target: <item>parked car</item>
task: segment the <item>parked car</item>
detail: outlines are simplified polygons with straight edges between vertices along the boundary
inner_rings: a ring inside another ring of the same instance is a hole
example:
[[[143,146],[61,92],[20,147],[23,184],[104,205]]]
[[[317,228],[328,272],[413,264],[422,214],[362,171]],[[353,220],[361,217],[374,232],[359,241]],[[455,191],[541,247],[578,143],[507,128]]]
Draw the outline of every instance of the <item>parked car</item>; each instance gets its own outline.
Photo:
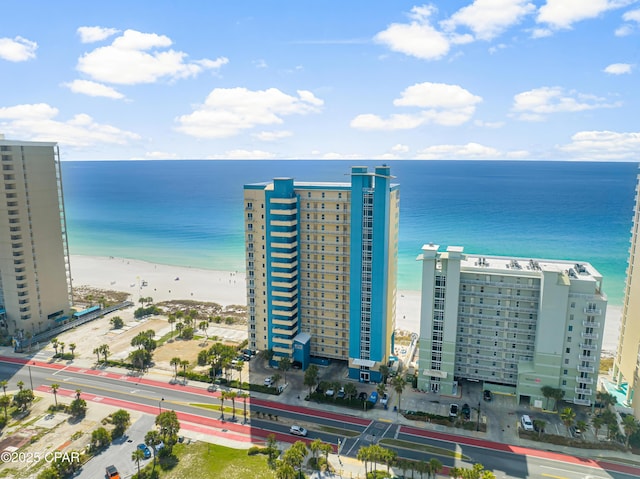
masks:
[[[362,401],[366,401],[368,397],[368,394],[365,392],[361,392],[360,394],[359,392],[358,399],[360,399]]]
[[[571,426],[570,429],[570,431],[573,437],[577,437],[578,438],[582,437],[582,430],[580,429],[576,426]]]
[[[145,460],[151,457],[151,452],[149,448],[146,444],[142,443],[137,445],[137,449],[141,450],[143,452]]]
[[[381,404],[383,405],[387,405],[389,399],[389,395],[386,393],[384,393],[380,400]]]
[[[345,392],[344,387],[341,387],[337,394],[337,398],[341,399],[345,397],[346,393]]]
[[[159,451],[165,447],[165,445],[163,441],[162,440],[160,443],[155,446],[156,453],[157,452],[161,452]]]
[[[374,405],[377,403],[379,396],[377,392],[375,391],[373,391],[369,396],[368,401],[372,403]]]
[[[459,407],[458,405],[454,403],[455,404],[451,404],[449,410],[449,417],[452,418],[452,419],[457,417],[459,409]]]
[[[120,479],[120,477],[119,473],[114,465],[111,465],[106,467],[106,477],[109,479]]]
[[[533,421],[531,419],[528,415],[523,415],[521,418],[521,424],[524,430],[527,431],[534,431]]]
[[[306,429],[304,427],[296,425],[292,425],[290,428],[290,434],[306,437],[308,433]]]
[[[484,401],[486,401],[490,402],[492,399],[492,392],[489,390],[484,390],[483,393],[483,397]]]
[[[469,420],[470,418],[470,411],[471,413],[470,406],[466,403],[462,405],[461,412],[465,420]]]
[[[328,397],[333,397],[335,393],[334,389],[331,388],[326,391],[325,394]]]
[[[266,379],[265,377],[264,384],[265,386],[269,386],[269,388],[272,384],[272,377],[267,377]]]

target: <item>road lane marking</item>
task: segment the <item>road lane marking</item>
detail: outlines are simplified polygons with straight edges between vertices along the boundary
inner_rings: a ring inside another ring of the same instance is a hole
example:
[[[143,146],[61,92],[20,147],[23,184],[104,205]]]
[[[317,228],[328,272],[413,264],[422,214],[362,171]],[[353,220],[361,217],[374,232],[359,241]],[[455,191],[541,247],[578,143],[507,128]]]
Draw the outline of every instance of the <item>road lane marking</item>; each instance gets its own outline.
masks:
[[[548,477],[556,479],[569,479],[563,476],[559,476],[550,474],[542,473],[542,476]]]

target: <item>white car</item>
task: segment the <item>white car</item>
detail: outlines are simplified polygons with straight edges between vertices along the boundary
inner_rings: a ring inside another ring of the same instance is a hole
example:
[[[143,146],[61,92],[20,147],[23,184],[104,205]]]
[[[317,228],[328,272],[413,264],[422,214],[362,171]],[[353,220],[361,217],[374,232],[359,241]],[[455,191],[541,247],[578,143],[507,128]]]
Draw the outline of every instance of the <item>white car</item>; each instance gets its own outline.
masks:
[[[266,379],[265,377],[264,384],[266,386],[271,386],[272,384],[272,377],[267,377]]]
[[[380,400],[380,401],[382,405],[387,405],[389,399],[389,395],[386,393],[385,392]]]
[[[528,415],[523,415],[521,418],[521,424],[524,430],[527,431],[534,431],[534,427],[533,423],[531,419]]]
[[[290,429],[290,433],[294,435],[296,435],[306,437],[308,432],[307,431],[304,427],[296,425],[292,425]]]

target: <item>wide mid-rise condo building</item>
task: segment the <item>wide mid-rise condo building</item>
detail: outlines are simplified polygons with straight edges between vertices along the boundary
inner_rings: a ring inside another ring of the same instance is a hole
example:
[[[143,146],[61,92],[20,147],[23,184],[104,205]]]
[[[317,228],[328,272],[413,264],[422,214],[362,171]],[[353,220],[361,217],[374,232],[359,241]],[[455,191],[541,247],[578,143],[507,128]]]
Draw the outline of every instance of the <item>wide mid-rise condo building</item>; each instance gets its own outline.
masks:
[[[349,181],[341,183],[295,181],[291,178],[275,178],[272,182],[244,185],[244,201],[249,343],[253,349],[274,351],[274,361],[286,357],[301,363],[304,369],[311,362],[348,361],[350,377],[364,381],[376,381],[380,378],[379,367],[388,362],[392,346],[395,321],[399,207],[399,185],[391,183],[390,167],[378,165],[372,172],[366,167],[352,167]]]
[[[71,298],[71,283],[59,153],[57,143],[10,141],[0,135],[0,163],[2,170],[2,180],[0,184],[0,275],[0,325],[6,333],[21,341],[53,327],[70,318]]]
[[[418,389],[448,395],[456,395],[460,380],[483,381],[485,389],[514,395],[539,408],[546,405],[541,388],[547,386],[564,391],[564,400],[583,405],[590,405],[595,402],[600,355],[607,299],[602,290],[602,277],[590,263],[464,254],[462,247],[452,246],[441,252],[438,245],[424,245],[418,258],[423,265]]]

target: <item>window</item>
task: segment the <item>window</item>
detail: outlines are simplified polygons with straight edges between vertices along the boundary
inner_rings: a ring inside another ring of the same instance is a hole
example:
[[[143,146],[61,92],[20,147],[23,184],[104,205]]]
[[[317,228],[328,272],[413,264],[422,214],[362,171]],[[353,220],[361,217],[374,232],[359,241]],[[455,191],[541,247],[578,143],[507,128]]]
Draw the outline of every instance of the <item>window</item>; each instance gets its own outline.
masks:
[[[566,353],[569,354],[570,352],[570,348],[566,348]]]
[[[573,326],[571,325],[568,326],[568,330],[569,332],[573,331]]]
[[[564,376],[568,375],[568,370],[566,369],[563,370],[563,375],[566,375]]]
[[[567,382],[566,380],[562,380],[562,385],[565,386],[566,386]]]

